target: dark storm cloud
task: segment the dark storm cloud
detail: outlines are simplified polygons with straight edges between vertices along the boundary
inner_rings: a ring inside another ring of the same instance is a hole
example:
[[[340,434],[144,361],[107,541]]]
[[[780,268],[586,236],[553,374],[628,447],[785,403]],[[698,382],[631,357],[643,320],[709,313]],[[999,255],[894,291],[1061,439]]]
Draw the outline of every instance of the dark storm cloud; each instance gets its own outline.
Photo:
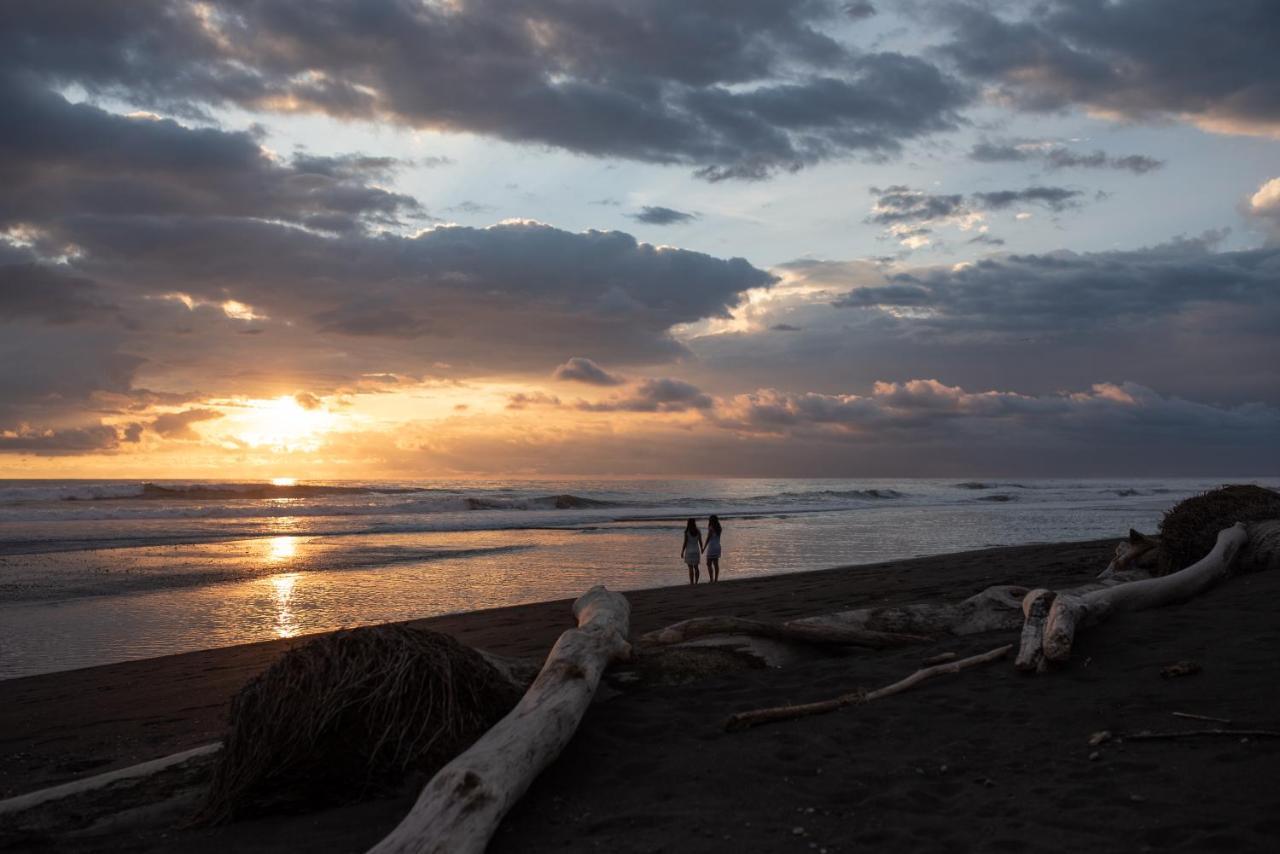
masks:
[[[1233,132],[1275,131],[1280,125],[1280,14],[1275,0],[1237,0],[1227,3],[1206,3],[1201,0],[1050,0],[1022,18],[1000,13],[1022,7],[950,2],[935,5],[938,11],[953,27],[952,39],[943,50],[966,75],[995,84],[1003,98],[1026,110],[1050,110],[1076,105],[1138,121],[1165,116],[1187,118],[1211,129]]]
[[[1087,328],[1111,327],[1119,320],[1175,315],[1206,306],[1237,306],[1274,316],[1280,315],[1280,248],[1232,252],[1211,252],[1202,241],[1181,241],[1145,250],[1092,253],[1063,252],[1043,255],[1012,255],[985,259],[966,265],[889,275],[887,285],[854,289],[834,304],[847,307],[884,306],[928,307],[933,313],[915,322],[933,328],[993,332],[1064,334]]]
[[[701,253],[644,244],[621,232],[572,233],[537,223],[509,223],[488,228],[438,227],[409,238],[390,234],[325,236],[261,221],[174,218],[73,218],[60,225],[86,255],[75,263],[89,276],[155,295],[171,292],[179,281],[184,292],[199,300],[243,302],[275,321],[293,321],[352,336],[406,340],[402,350],[454,363],[482,362],[493,367],[549,370],[562,359],[565,340],[617,363],[669,359],[684,351],[668,331],[673,325],[713,316],[725,317],[746,290],[771,284],[775,278],[740,259],[722,260]]]
[[[420,217],[423,212],[415,199],[371,186],[366,180],[384,174],[396,164],[387,158],[297,156],[292,162],[278,163],[267,156],[251,133],[185,127],[173,121],[125,117],[85,104],[72,104],[60,95],[0,77],[0,182],[6,189],[0,196],[0,225],[18,222],[37,223],[70,214],[127,215],[187,214],[270,218],[336,231],[357,230],[364,222],[395,224],[403,217]]]
[[[580,357],[573,357],[555,369],[553,376],[556,380],[581,382],[588,384],[602,386],[615,386],[623,383],[624,379],[607,371],[591,359]]]
[[[205,105],[237,105],[251,110],[321,112],[344,118],[377,119],[553,146],[591,155],[693,165],[708,180],[763,178],[776,169],[793,169],[834,157],[896,153],[903,141],[956,126],[955,111],[968,101],[968,90],[924,60],[893,53],[855,53],[823,33],[842,5],[824,0],[726,0],[693,4],[678,0],[544,1],[478,0],[438,5],[396,0],[338,0],[320,5],[294,0],[267,2],[152,0],[115,6],[91,2],[32,2],[8,2],[0,12],[0,67],[171,110],[197,112]]]
[[[1126,455],[1150,456],[1155,448],[1166,454],[1173,448],[1224,451],[1233,448],[1236,460],[1252,458],[1265,467],[1278,461],[1271,439],[1280,427],[1280,408],[1257,405],[1221,407],[1161,395],[1136,383],[1097,383],[1086,391],[1030,395],[1007,391],[971,391],[930,379],[874,383],[869,395],[800,393],[763,389],[722,401],[713,418],[720,427],[749,435],[767,434],[793,440],[826,440],[901,451],[908,447],[922,450],[915,463],[936,470],[949,454],[962,450],[966,461],[998,449],[1004,453],[1035,452],[1040,470],[1052,470],[1087,453],[1092,462],[1100,456],[1127,469]]]
[[[1101,380],[1130,380],[1169,396],[1234,405],[1260,401],[1280,408],[1280,350],[1274,330],[1280,326],[1280,243],[1267,250],[1218,251],[1214,235],[1128,251],[995,256],[965,265],[916,266],[896,273],[865,261],[798,261],[778,268],[786,280],[769,306],[756,314],[757,330],[704,336],[688,342],[697,359],[688,362],[687,379],[709,389],[719,376],[750,377],[755,385],[829,393],[866,387],[879,380],[926,376],[969,389],[1014,389],[1040,397],[1064,389],[1086,389]],[[767,330],[778,320],[804,329],[784,336]],[[833,297],[844,309],[831,311]]]
[[[4,245],[0,243],[0,320],[27,318],[40,320],[51,324],[63,324],[110,314],[113,307],[103,302],[101,291],[96,284],[85,278],[68,274],[54,266],[38,264],[32,259],[22,263],[5,263]]]
[[[0,453],[21,453],[42,456],[70,455],[111,450],[119,446],[120,437],[115,429],[104,424],[80,428],[53,429],[18,431],[0,430]]]
[[[665,225],[686,223],[695,220],[698,215],[660,206],[645,206],[637,213],[630,215],[632,219],[642,223],[653,225]]]
[[[1057,147],[1048,148],[1034,146],[984,141],[974,145],[969,154],[969,158],[978,162],[1037,162],[1050,169],[1083,168],[1123,170],[1139,175],[1148,173],[1163,167],[1165,162],[1145,155],[1112,156],[1099,149],[1084,154]]]

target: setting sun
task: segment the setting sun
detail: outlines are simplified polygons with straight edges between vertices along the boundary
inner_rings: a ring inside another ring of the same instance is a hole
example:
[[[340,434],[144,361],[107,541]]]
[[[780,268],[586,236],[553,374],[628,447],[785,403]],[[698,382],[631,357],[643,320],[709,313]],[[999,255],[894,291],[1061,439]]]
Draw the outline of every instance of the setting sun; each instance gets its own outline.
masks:
[[[254,448],[268,448],[278,451],[312,451],[319,447],[324,435],[334,428],[335,416],[322,406],[304,407],[295,397],[286,395],[273,399],[247,401],[243,413],[228,417],[229,435],[238,442]],[[294,479],[281,477],[279,485],[292,485]]]

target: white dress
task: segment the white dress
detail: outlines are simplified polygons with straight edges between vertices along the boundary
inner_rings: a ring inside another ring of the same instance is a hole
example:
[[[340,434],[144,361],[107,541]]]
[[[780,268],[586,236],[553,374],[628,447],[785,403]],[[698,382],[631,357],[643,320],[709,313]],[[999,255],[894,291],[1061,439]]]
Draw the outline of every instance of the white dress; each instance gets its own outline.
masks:
[[[720,532],[709,531],[707,537],[705,555],[708,559],[716,558],[720,558],[721,554]]]
[[[697,536],[686,532],[684,543],[684,557],[686,564],[693,565],[698,565],[701,561],[700,544]]]

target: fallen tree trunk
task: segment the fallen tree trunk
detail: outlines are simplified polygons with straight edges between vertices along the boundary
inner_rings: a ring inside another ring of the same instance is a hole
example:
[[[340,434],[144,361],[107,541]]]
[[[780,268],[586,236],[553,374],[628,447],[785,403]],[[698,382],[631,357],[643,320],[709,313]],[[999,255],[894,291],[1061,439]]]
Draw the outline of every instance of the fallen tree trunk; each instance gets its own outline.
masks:
[[[942,675],[957,673],[965,669],[994,661],[1006,656],[1012,648],[1011,643],[981,654],[921,669],[903,679],[882,688],[869,692],[853,692],[828,700],[805,704],[765,708],[731,715],[724,723],[726,731],[738,731],[762,724],[826,713],[851,705],[866,703],[908,690],[921,682]]]
[[[1007,585],[989,588],[958,603],[930,603],[884,608],[866,608],[802,618],[781,623],[770,623],[733,617],[707,617],[690,619],[642,636],[642,644],[668,645],[716,634],[750,635],[815,644],[849,645],[879,648],[931,641],[944,634],[963,635],[1000,629],[1016,628],[1021,623],[1021,600],[1027,588]]]
[[[1097,624],[1115,612],[1143,610],[1190,599],[1229,575],[1233,560],[1249,538],[1245,526],[1238,523],[1219,534],[1216,544],[1209,554],[1191,566],[1169,575],[1116,585],[1080,595],[1069,593],[1058,595],[1049,610],[1044,626],[1042,644],[1044,657],[1050,662],[1062,662],[1069,658],[1077,631],[1081,628]]]
[[[1280,565],[1280,519],[1247,524],[1239,523],[1220,531],[1213,549],[1199,561],[1179,571],[1163,576],[1115,584],[1116,578],[1108,579],[1109,583],[1097,589],[1065,591],[1054,595],[1048,591],[1039,590],[1029,593],[1022,604],[1025,614],[1024,629],[1017,661],[1020,668],[1025,669],[1042,665],[1042,661],[1061,662],[1069,659],[1076,634],[1081,629],[1098,623],[1119,612],[1144,610],[1187,600],[1200,594],[1239,569],[1251,572]],[[1052,599],[1046,613],[1043,608],[1051,595]]]
[[[500,821],[540,772],[558,756],[571,739],[593,697],[604,669],[612,662],[628,657],[629,605],[622,595],[597,585],[573,603],[579,627],[563,633],[548,656],[542,670],[516,707],[472,746],[441,769],[426,786],[411,811],[393,831],[370,850],[370,854],[483,852]]]
[[[799,621],[776,623],[729,616],[715,616],[689,619],[647,634],[640,639],[642,643],[653,645],[670,645],[715,635],[743,635],[804,643],[859,646],[877,649],[929,641],[931,637],[921,635],[879,631],[842,625],[827,626]]]
[[[1029,589],[1014,585],[1001,585],[988,588],[957,603],[924,603],[893,607],[855,609],[776,623],[733,617],[703,617],[690,619],[646,634],[639,640],[645,645],[671,645],[709,636],[726,634],[762,637],[813,644],[843,645],[879,648],[931,641],[943,636],[963,636],[991,631],[1012,630],[1024,625],[1023,601]],[[1132,570],[1076,588],[1076,593],[1116,584],[1139,577],[1150,577],[1145,571]]]

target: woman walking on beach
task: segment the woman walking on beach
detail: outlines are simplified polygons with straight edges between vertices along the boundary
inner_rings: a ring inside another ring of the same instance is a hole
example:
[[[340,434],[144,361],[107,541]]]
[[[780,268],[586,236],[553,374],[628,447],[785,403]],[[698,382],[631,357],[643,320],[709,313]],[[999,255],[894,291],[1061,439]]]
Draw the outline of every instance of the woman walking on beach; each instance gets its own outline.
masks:
[[[722,530],[721,524],[717,515],[710,515],[708,525],[708,532],[704,548],[710,582],[717,582],[720,568],[719,564],[721,555],[721,543],[720,539]]]
[[[699,568],[703,543],[701,533],[694,518],[689,518],[684,532],[681,555],[688,567],[691,586],[699,581]]]

